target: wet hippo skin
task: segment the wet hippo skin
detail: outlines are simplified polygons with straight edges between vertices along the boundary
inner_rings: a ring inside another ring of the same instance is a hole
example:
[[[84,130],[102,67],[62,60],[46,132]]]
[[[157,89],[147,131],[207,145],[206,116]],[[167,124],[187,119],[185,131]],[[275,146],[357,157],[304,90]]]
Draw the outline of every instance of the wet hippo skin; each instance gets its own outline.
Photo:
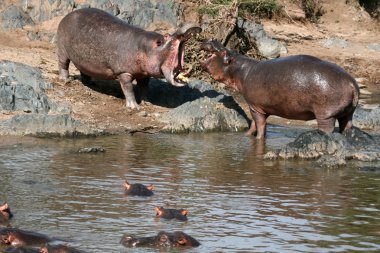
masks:
[[[197,240],[183,232],[179,231],[172,232],[174,233],[162,231],[155,236],[145,237],[136,237],[128,235],[124,236],[121,240],[121,244],[122,244],[126,247],[182,247],[180,246],[196,247],[200,245],[200,244]]]
[[[201,65],[215,80],[220,81],[235,89],[241,93],[248,105],[253,121],[247,135],[257,134],[257,138],[264,138],[266,133],[266,120],[270,115],[274,115],[289,119],[302,120],[309,120],[316,119],[319,129],[326,133],[333,133],[336,119],[339,123],[339,131],[342,132],[352,128],[352,117],[358,103],[359,89],[355,79],[344,70],[335,64],[307,55],[298,55],[263,61],[255,60],[224,48],[220,42],[213,40],[203,41],[202,47],[209,55],[205,61],[201,60]]]
[[[169,219],[177,219],[181,221],[186,221],[187,219],[188,210],[184,209],[168,209],[161,207],[155,207],[156,215],[156,217],[160,218]]]
[[[133,196],[151,196],[155,193],[153,193],[154,187],[152,184],[147,186],[139,183],[130,184],[127,180],[124,182],[125,194]]]

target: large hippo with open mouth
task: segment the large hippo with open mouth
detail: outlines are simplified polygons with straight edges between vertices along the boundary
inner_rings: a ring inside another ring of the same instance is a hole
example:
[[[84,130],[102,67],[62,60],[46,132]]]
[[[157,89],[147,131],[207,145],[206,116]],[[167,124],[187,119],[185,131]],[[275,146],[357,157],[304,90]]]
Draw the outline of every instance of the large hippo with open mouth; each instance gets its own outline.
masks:
[[[83,81],[88,81],[90,77],[101,79],[119,79],[126,101],[126,106],[130,108],[138,108],[133,89],[132,81],[136,80],[144,95],[150,77],[160,78],[165,77],[168,82],[175,86],[182,86],[186,84],[176,78],[183,68],[184,60],[184,44],[193,34],[201,32],[201,28],[192,24],[186,24],[170,35],[164,35],[154,32],[147,31],[133,26],[118,18],[104,11],[93,8],[84,8],[72,12],[65,16],[60,23],[57,32],[58,62],[60,76],[64,81],[69,81],[69,64],[71,60],[81,73]]]
[[[216,80],[224,83],[239,91],[244,97],[248,105],[254,121],[246,135],[251,135],[257,131],[257,138],[264,138],[266,130],[266,120],[271,114],[290,119],[303,120],[316,119],[319,129],[326,133],[333,132],[336,120],[338,120],[340,132],[352,128],[352,117],[359,100],[359,89],[355,79],[344,70],[335,64],[307,55],[298,55],[263,61],[255,60],[224,48],[220,42],[213,40],[207,40],[202,43],[202,49],[208,52],[209,57],[200,63],[206,71]]]

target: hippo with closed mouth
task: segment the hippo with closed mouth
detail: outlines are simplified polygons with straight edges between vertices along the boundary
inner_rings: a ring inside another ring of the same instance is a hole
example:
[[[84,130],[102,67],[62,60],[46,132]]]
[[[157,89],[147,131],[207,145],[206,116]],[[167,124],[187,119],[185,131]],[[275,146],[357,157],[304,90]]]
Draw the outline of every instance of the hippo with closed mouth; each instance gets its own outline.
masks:
[[[157,218],[172,219],[177,219],[181,221],[187,221],[187,217],[188,211],[187,209],[176,209],[166,208],[159,206],[160,207],[155,207],[156,215]]]
[[[352,128],[352,120],[353,114],[358,104],[359,90],[356,80],[340,67],[332,63],[307,55],[298,55],[262,61],[258,61],[225,48],[220,42],[213,40],[207,40],[202,43],[202,49],[208,53],[207,59],[200,61],[203,67],[215,80],[220,81],[235,89],[241,93],[248,105],[253,121],[247,135],[257,133],[257,139],[265,138],[266,128],[266,120],[270,115],[274,115],[289,119],[304,120],[316,119],[319,129],[326,133],[332,133],[337,119],[338,120],[340,133]]]
[[[165,77],[168,82],[175,86],[182,86],[186,84],[177,78],[184,65],[184,44],[194,34],[201,32],[201,28],[193,24],[185,24],[172,34],[163,35],[156,32],[147,31],[131,25],[120,19],[104,11],[94,8],[85,8],[71,12],[63,18],[59,25],[57,33],[58,63],[60,78],[65,81],[69,81],[69,63],[72,62],[82,74],[82,81],[89,81],[90,77],[101,79],[118,79],[126,99],[126,106],[133,109],[138,107],[134,94],[132,81],[136,80],[138,85],[142,90],[142,96],[145,96],[148,83],[150,77],[160,78]]]
[[[160,231],[157,235],[153,236],[145,237],[136,237],[129,235],[123,236],[121,240],[121,244],[122,244],[126,247],[181,247],[185,246],[190,247],[198,247],[200,244],[196,239],[185,233],[181,231],[169,232],[164,231]]]
[[[0,231],[0,244],[7,245],[15,246],[16,247],[23,246],[40,245],[45,244],[54,240],[43,234],[35,232],[23,230],[16,228],[7,227],[5,228],[1,228]]]

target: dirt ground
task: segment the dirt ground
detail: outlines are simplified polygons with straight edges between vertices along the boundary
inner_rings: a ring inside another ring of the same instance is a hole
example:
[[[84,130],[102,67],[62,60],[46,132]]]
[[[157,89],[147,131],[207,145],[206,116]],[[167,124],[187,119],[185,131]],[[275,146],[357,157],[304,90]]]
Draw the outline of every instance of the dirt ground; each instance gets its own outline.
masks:
[[[142,104],[139,111],[127,109],[121,90],[117,83],[105,90],[101,84],[89,88],[80,82],[79,73],[74,66],[70,65],[70,74],[75,76],[76,80],[64,85],[58,78],[56,51],[55,44],[45,41],[31,41],[27,36],[27,31],[55,31],[62,17],[58,17],[52,20],[33,26],[26,27],[22,30],[7,32],[0,30],[0,60],[10,60],[23,63],[41,69],[46,78],[54,84],[54,89],[47,94],[55,100],[70,104],[73,110],[73,116],[98,128],[119,132],[135,130],[144,130],[153,131],[161,128],[162,124],[157,121],[157,117],[170,109],[147,103]],[[360,78],[362,83],[370,92],[379,93],[380,89],[380,53],[369,49],[367,45],[374,43],[380,43],[380,24],[369,17],[367,13],[346,5],[344,0],[326,1],[324,8],[326,12],[321,18],[320,24],[316,25],[308,22],[289,19],[262,20],[265,29],[269,35],[287,43],[288,55],[303,54],[310,54],[334,62],[343,67],[356,78]],[[321,45],[321,40],[327,38],[338,38],[348,40],[352,46],[345,48],[327,48]],[[275,117],[270,117],[268,122],[283,124],[306,124],[293,121],[280,119]],[[234,93],[239,104],[247,111],[246,105],[239,95]],[[7,116],[0,115],[0,119]]]

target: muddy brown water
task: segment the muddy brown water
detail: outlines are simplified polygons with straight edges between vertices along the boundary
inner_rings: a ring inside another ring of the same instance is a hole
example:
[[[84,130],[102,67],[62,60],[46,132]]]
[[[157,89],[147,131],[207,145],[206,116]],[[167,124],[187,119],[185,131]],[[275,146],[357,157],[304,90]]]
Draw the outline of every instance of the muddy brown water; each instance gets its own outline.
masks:
[[[89,252],[300,252],[380,252],[380,172],[375,170],[363,171],[358,167],[380,168],[380,163],[367,163],[349,162],[347,167],[336,169],[319,168],[314,161],[263,161],[263,154],[268,150],[283,146],[304,130],[270,126],[266,143],[259,142],[240,133],[222,133],[178,135],[158,134],[137,134],[133,136],[114,136],[79,139],[52,139],[0,137],[0,202],[7,201],[15,215],[11,225],[18,228],[40,232],[69,241],[71,245]],[[189,249],[124,248],[119,242],[123,234],[132,234],[140,236],[150,236],[162,230],[182,230],[201,241],[201,247]],[[146,184],[153,183],[156,188],[154,197],[130,197],[124,195],[123,179]],[[188,208],[188,222],[155,219],[154,206],[162,206],[174,208]],[[81,147],[102,146],[107,152],[94,154],[77,153]]]

